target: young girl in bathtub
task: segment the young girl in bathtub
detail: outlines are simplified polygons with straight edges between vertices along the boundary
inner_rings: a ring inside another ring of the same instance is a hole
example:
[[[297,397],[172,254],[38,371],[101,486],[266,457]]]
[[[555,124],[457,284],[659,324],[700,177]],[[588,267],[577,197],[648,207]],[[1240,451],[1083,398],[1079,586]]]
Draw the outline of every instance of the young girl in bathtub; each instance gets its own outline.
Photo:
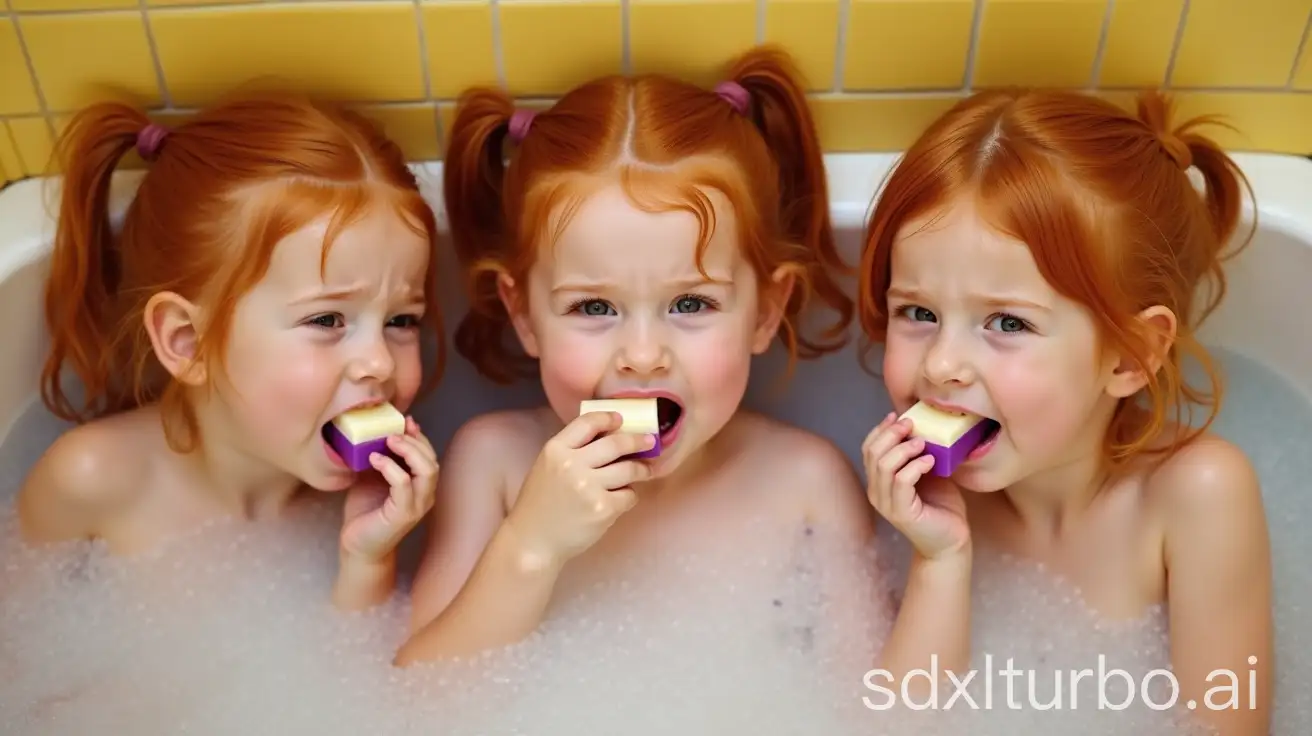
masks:
[[[375,471],[353,472],[323,438],[324,427],[343,411],[387,401],[404,413],[421,387],[421,330],[441,327],[432,287],[435,220],[398,148],[364,118],[293,96],[233,98],[170,130],[152,122],[140,111],[118,104],[97,104],[74,117],[61,144],[65,175],[46,298],[46,318],[52,346],[42,376],[43,401],[54,414],[80,424],[59,438],[37,462],[20,491],[17,504],[24,538],[36,543],[98,538],[114,553],[132,554],[215,517],[274,517],[302,488],[345,493],[339,574],[332,597],[341,608],[363,608],[387,599],[393,588],[397,544],[431,507],[437,472],[436,454],[412,418],[387,446],[406,467],[378,452],[370,458]],[[117,233],[110,226],[111,175],[122,157],[134,149],[150,164]],[[85,387],[80,406],[64,383],[67,367]]]
[[[1136,617],[1161,602],[1169,608],[1171,665],[1179,685],[1179,704],[1196,701],[1196,713],[1226,734],[1267,734],[1272,693],[1272,587],[1267,530],[1258,479],[1243,451],[1206,431],[1219,408],[1220,382],[1195,334],[1224,294],[1223,256],[1239,221],[1245,180],[1235,164],[1196,130],[1200,119],[1172,128],[1169,101],[1154,92],[1139,97],[1138,118],[1094,97],[1062,92],[1004,91],[978,94],[957,105],[923,134],[887,182],[872,216],[861,266],[859,308],[864,332],[884,346],[883,376],[895,410],[870,433],[863,447],[872,504],[914,545],[918,603],[936,599],[938,615],[907,636],[935,641],[942,669],[968,667],[972,549],[987,547],[1038,560],[1076,584],[1089,606],[1109,618]],[[895,417],[918,402],[993,419],[990,436],[946,479],[936,477],[910,422]],[[1202,362],[1210,387],[1190,386],[1182,366],[1187,355]],[[1205,280],[1215,287],[1200,305],[1194,296]],[[1190,169],[1200,175],[1202,194],[1189,177]],[[1249,672],[1256,672],[1256,692],[1250,692]],[[1225,708],[1233,684],[1236,707]]]
[[[662,76],[610,77],[582,85],[543,113],[516,110],[503,92],[479,89],[463,96],[451,134],[445,170],[445,197],[455,245],[469,271],[473,305],[456,333],[456,346],[486,377],[506,381],[518,373],[539,377],[547,406],[477,416],[458,431],[450,444],[428,544],[413,587],[412,637],[397,653],[398,665],[462,655],[518,642],[538,628],[551,604],[577,594],[577,581],[606,579],[605,565],[639,554],[687,553],[699,544],[736,539],[735,520],[764,512],[786,529],[866,543],[874,520],[853,468],[832,442],[740,408],[753,357],[766,351],[779,334],[794,359],[820,356],[843,346],[854,305],[834,279],[841,266],[832,233],[820,150],[802,86],[786,56],[767,48],[750,51],[733,63],[725,80],[711,91]],[[625,458],[652,448],[652,437],[621,433],[618,413],[580,411],[584,399],[654,396],[659,405],[661,453],[652,459]],[[807,301],[831,308],[838,316],[828,335],[814,341],[801,334],[802,306]],[[506,165],[500,152],[507,138],[512,144]],[[523,353],[506,348],[512,333]]]

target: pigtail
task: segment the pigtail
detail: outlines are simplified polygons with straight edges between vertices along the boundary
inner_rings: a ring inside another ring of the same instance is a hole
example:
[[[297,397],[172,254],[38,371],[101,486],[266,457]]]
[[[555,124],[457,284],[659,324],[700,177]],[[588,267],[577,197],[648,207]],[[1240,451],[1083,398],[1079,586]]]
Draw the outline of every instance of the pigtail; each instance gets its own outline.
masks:
[[[752,116],[779,168],[780,220],[786,237],[804,247],[803,261],[805,286],[838,313],[838,318],[824,333],[825,342],[811,340],[797,333],[796,319],[804,307],[808,289],[797,290],[786,308],[785,337],[800,358],[813,358],[842,348],[847,342],[847,330],[854,315],[854,303],[836,279],[838,273],[850,273],[851,269],[839,255],[830,218],[830,207],[821,145],[807,99],[805,82],[788,55],[780,49],[766,46],[752,50],[740,57],[730,68],[728,78],[742,86],[750,94]]]
[[[85,421],[98,414],[125,409],[131,399],[121,386],[112,385],[116,350],[107,337],[117,316],[116,293],[120,274],[109,210],[112,175],[120,160],[136,145],[139,135],[150,122],[143,112],[118,103],[102,103],[83,110],[71,120],[56,149],[63,172],[58,219],[45,295],[45,319],[51,345],[41,376],[42,400],[52,413],[68,421]],[[83,409],[75,408],[60,377],[66,363],[84,384]]]
[[[1159,90],[1143,92],[1138,99],[1138,116],[1157,136],[1163,149],[1182,170],[1196,169],[1203,182],[1202,200],[1206,211],[1207,237],[1197,239],[1209,245],[1206,252],[1200,255],[1200,275],[1209,276],[1216,286],[1197,320],[1199,324],[1212,313],[1224,298],[1226,284],[1223,263],[1239,253],[1251,240],[1256,224],[1255,216],[1249,234],[1230,250],[1242,212],[1242,196],[1246,191],[1251,201],[1253,195],[1251,186],[1237,164],[1211,139],[1197,132],[1198,128],[1209,124],[1231,127],[1213,117],[1196,117],[1176,126],[1173,122],[1174,102]]]
[[[461,96],[450,134],[444,166],[443,183],[445,207],[456,254],[466,272],[469,308],[455,330],[454,341],[457,351],[477,367],[480,372],[499,383],[508,383],[515,377],[511,365],[523,359],[511,352],[505,342],[510,318],[498,296],[496,280],[508,256],[506,249],[510,247],[503,208],[503,184],[506,171],[503,149],[514,107],[510,97],[497,89],[474,89]]]

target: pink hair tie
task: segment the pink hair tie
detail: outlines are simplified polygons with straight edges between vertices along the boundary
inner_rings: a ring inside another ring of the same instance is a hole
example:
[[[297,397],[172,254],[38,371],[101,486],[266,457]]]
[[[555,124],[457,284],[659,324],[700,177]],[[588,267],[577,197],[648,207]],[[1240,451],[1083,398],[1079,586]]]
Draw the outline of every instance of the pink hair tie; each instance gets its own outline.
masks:
[[[153,160],[164,140],[168,136],[170,131],[163,126],[155,123],[150,123],[139,132],[136,143],[136,148],[141,157],[148,161]]]
[[[725,81],[718,84],[714,89],[715,93],[727,102],[741,115],[748,116],[750,105],[750,93],[739,83],[732,81]]]
[[[509,134],[516,143],[522,142],[527,134],[537,114],[535,110],[519,109],[514,112],[509,121]]]

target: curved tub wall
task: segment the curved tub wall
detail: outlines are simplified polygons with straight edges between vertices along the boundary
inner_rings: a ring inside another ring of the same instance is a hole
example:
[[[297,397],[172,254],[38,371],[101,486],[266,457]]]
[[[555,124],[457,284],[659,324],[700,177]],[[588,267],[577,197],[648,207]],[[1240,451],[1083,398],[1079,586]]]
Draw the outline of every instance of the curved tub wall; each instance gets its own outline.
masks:
[[[1204,329],[1204,341],[1238,351],[1278,371],[1312,399],[1312,341],[1305,337],[1308,308],[1298,294],[1312,279],[1312,161],[1287,156],[1237,155],[1237,159],[1251,179],[1259,203],[1260,227],[1250,248],[1231,265],[1228,298]],[[38,375],[47,343],[39,317],[53,225],[46,202],[54,192],[41,181],[24,181],[0,193],[0,308],[5,316],[0,329],[0,447],[25,411],[39,411]],[[861,440],[889,405],[878,379],[862,371],[856,345],[818,362],[800,364],[789,382],[781,385],[783,357],[778,351],[766,357],[754,374],[746,403],[832,437],[856,461]],[[468,365],[452,351],[440,389],[416,411],[440,451],[454,430],[472,415],[495,408],[521,405],[539,400],[540,390],[529,381],[509,388],[492,385],[476,376]],[[840,246],[851,263],[859,253],[861,229],[873,194],[897,158],[888,154],[846,154],[827,157],[835,224],[840,230]],[[443,250],[441,265],[448,336],[464,306],[463,291],[447,250]],[[440,164],[416,165],[430,202],[437,205]],[[115,181],[115,213],[121,213],[140,176],[128,172]],[[36,451],[50,439],[24,438]],[[877,349],[869,356],[877,369],[879,354]]]

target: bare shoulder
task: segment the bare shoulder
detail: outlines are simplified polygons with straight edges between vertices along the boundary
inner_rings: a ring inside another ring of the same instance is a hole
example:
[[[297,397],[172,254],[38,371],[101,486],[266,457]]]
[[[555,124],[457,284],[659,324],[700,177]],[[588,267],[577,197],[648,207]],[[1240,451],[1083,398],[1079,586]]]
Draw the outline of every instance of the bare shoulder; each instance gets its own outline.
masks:
[[[1259,478],[1249,458],[1239,447],[1222,438],[1212,435],[1204,435],[1180,450],[1147,477],[1145,491],[1150,503],[1157,507],[1165,520],[1169,544],[1172,536],[1186,535],[1192,537],[1206,538],[1218,532],[1250,530],[1255,526],[1263,526],[1264,509]]]
[[[540,410],[504,410],[479,415],[469,420],[456,431],[445,453],[443,475],[461,486],[494,486],[503,491],[514,484],[514,477],[524,475],[549,435]]]
[[[792,501],[800,503],[807,522],[811,524],[842,526],[862,533],[871,518],[871,510],[861,487],[860,479],[851,461],[835,443],[826,437],[779,420],[754,413],[743,412],[743,440],[759,475],[770,479],[770,485],[775,493],[784,494]]]
[[[129,510],[144,492],[153,463],[150,456],[163,440],[157,414],[145,408],[78,426],[61,435],[42,455],[27,476],[19,492],[17,505],[24,537],[33,542],[51,542],[99,536],[108,521]]]

